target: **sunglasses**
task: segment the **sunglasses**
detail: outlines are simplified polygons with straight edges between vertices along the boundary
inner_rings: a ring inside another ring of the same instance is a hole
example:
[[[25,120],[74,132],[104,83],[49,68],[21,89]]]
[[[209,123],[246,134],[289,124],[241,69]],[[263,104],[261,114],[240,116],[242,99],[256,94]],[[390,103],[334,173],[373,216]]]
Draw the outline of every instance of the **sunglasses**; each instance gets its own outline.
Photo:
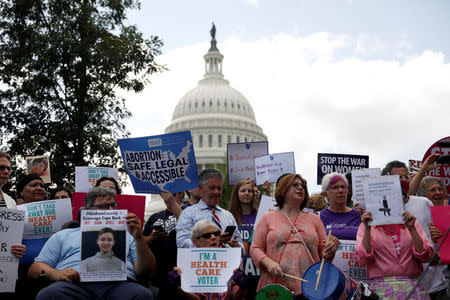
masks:
[[[199,236],[199,238],[210,239],[213,234],[215,237],[219,237],[221,233],[220,231],[214,231],[216,232],[211,232],[205,233]]]
[[[11,167],[2,165],[0,167],[0,171],[4,171],[5,169],[9,171],[10,172],[11,171]]]

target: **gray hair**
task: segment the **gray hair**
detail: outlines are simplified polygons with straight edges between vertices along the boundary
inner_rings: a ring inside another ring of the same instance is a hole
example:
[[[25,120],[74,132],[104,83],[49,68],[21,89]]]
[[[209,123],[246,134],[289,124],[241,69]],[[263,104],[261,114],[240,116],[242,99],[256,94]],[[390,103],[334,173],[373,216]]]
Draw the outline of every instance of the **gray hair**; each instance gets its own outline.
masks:
[[[395,168],[404,168],[408,171],[409,170],[405,163],[396,160],[388,163],[386,165],[382,170],[382,171],[381,175],[383,176],[387,175],[391,175],[392,169]]]
[[[206,185],[209,179],[213,178],[217,178],[221,180],[223,182],[224,177],[222,173],[218,170],[213,168],[207,168],[203,170],[202,170],[199,175],[199,184],[202,185]]]
[[[100,187],[100,186],[94,188],[87,193],[85,197],[85,207],[86,209],[91,208],[93,207],[96,199],[99,198],[104,198],[108,196],[112,196],[110,197],[115,200],[115,194],[113,190],[109,188],[105,187]]]
[[[191,240],[194,240],[199,238],[201,234],[200,233],[206,228],[210,226],[213,226],[219,229],[214,223],[208,220],[200,220],[194,225],[191,231],[190,238],[191,236]]]
[[[419,196],[426,197],[427,187],[432,183],[438,183],[444,189],[444,193],[447,198],[447,195],[446,188],[444,185],[441,179],[441,178],[429,176],[427,176],[423,178],[420,183],[417,191],[416,196]]]
[[[348,187],[348,181],[345,175],[338,173],[334,172],[332,173],[326,174],[322,179],[322,185],[321,183],[322,191],[322,192],[326,192],[330,185],[335,183],[339,180],[343,180]]]

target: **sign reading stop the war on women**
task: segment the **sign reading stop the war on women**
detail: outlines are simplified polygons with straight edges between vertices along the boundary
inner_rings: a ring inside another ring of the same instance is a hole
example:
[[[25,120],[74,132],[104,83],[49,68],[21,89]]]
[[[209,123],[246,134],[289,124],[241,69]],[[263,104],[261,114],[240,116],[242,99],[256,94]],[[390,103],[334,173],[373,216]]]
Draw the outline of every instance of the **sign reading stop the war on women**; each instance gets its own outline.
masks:
[[[370,279],[367,276],[367,270],[366,266],[358,263],[355,258],[355,250],[356,240],[340,240],[340,244],[336,252],[334,260],[333,259],[333,264],[337,267],[343,272],[352,278],[359,281],[366,281]]]
[[[15,210],[1,207],[0,210],[0,293],[7,292],[14,292],[18,273],[17,274],[18,269],[19,259],[11,253],[11,246],[14,244],[20,244],[22,239],[22,235],[24,223],[25,212],[20,210]]]
[[[227,144],[227,154],[228,176],[228,185],[233,185],[241,180],[249,178],[251,179],[255,179],[255,158],[259,156],[268,155],[268,141],[262,141],[260,142],[234,143]]]
[[[194,189],[198,187],[198,175],[194,151],[190,131],[180,132],[148,137],[125,139],[118,140],[125,166],[127,170],[136,193],[147,193],[158,194],[164,189],[174,193]]]
[[[327,174],[334,172],[345,174],[357,169],[368,168],[369,166],[369,156],[361,155],[340,154],[318,153],[317,183],[319,186],[322,182],[322,178]]]
[[[91,189],[95,186],[96,182],[102,177],[112,177],[118,181],[118,168],[98,167],[89,167],[91,166],[86,167],[76,166],[75,169],[75,192],[87,193]]]
[[[28,203],[17,206],[17,209],[24,210],[25,212],[25,223],[23,233],[23,239],[26,240],[48,238],[61,229],[62,225],[71,220],[72,220],[72,209],[70,197],[65,199],[51,200]]]
[[[228,288],[227,284],[235,269],[239,267],[241,258],[241,248],[178,248],[177,261],[177,265],[181,270],[181,287],[183,291],[190,293],[221,293],[226,292]]]
[[[256,185],[262,185],[265,181],[269,181],[274,184],[282,174],[289,173],[295,173],[295,161],[293,152],[287,152],[285,153],[280,153],[261,156],[255,158],[255,165]]]

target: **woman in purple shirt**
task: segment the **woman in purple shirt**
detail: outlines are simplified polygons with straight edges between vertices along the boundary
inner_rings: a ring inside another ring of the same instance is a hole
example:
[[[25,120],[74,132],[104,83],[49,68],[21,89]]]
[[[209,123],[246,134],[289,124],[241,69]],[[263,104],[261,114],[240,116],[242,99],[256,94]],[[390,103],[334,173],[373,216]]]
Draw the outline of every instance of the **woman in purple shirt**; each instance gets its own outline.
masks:
[[[322,194],[326,197],[329,202],[329,207],[319,212],[319,216],[326,229],[327,234],[331,230],[333,235],[340,239],[349,240],[356,240],[357,231],[361,221],[359,211],[346,206],[348,187],[348,182],[346,178],[343,174],[335,173],[331,173],[324,176],[322,180]]]

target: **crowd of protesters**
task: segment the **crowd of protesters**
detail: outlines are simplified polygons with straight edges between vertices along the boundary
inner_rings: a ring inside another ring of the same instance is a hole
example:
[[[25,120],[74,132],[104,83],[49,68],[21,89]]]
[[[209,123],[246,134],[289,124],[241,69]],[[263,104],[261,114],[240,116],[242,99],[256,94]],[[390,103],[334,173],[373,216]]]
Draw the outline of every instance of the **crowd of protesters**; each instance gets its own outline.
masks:
[[[78,224],[58,232],[45,241],[31,243],[27,241],[12,246],[10,250],[20,261],[15,293],[2,293],[2,299],[210,299],[254,299],[262,288],[271,284],[278,284],[289,290],[295,299],[305,299],[300,283],[288,274],[301,278],[310,266],[322,260],[332,262],[342,240],[356,240],[355,257],[357,262],[367,266],[368,285],[371,299],[403,299],[415,288],[410,299],[449,299],[448,266],[441,263],[435,252],[439,239],[443,234],[432,222],[430,207],[436,205],[448,205],[448,197],[445,186],[439,178],[426,176],[426,172],[436,167],[437,153],[427,158],[411,182],[406,164],[398,161],[389,162],[382,171],[382,175],[399,175],[405,208],[402,224],[371,226],[372,214],[352,201],[350,177],[346,174],[333,173],[323,176],[321,194],[309,195],[307,180],[299,174],[283,174],[274,187],[269,181],[260,186],[265,195],[274,196],[278,208],[263,215],[255,228],[255,223],[260,197],[260,191],[253,180],[241,180],[234,186],[227,210],[217,204],[222,198],[223,174],[215,169],[205,169],[200,171],[198,188],[176,194],[163,190],[160,195],[166,206],[165,210],[155,213],[143,224],[135,214],[129,212],[126,218],[128,233],[127,282],[80,283],[80,229]],[[250,258],[258,269],[258,276],[247,276],[244,265],[235,270],[225,293],[187,293],[180,288],[181,269],[177,266],[177,248],[210,247],[241,248],[242,256]],[[60,186],[48,192],[40,176],[32,174],[21,177],[16,184],[17,192],[14,198],[0,191],[0,206],[14,209],[20,204],[52,199],[72,198],[72,190]],[[84,209],[117,209],[115,196],[122,192],[117,180],[103,176],[86,196]],[[0,188],[9,181],[11,172],[11,157],[0,150]],[[252,237],[244,240],[240,230],[245,227],[254,229]],[[428,269],[422,281],[417,284],[424,268]]]

